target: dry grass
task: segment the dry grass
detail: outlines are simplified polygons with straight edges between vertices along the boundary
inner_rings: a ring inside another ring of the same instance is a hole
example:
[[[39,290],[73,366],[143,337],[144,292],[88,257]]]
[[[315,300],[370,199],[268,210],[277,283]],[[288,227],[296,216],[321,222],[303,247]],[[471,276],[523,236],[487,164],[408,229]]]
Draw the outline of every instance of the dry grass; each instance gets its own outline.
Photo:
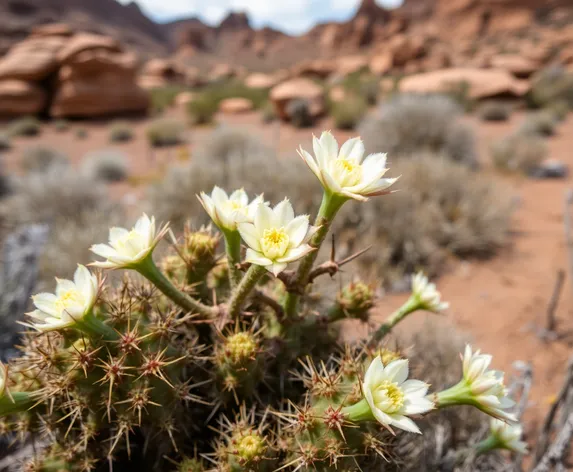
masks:
[[[510,118],[511,114],[511,107],[506,103],[498,101],[487,101],[480,106],[477,111],[478,115],[482,121],[496,121],[494,122],[506,121]]]
[[[366,119],[359,128],[359,133],[363,138],[367,148],[373,152],[387,152],[391,158],[412,156],[427,151],[442,155],[454,161],[473,167],[477,166],[475,139],[473,130],[460,121],[462,114],[460,107],[451,99],[445,96],[435,95],[399,95],[381,105],[377,116]]]
[[[170,146],[183,143],[186,140],[184,136],[186,128],[185,123],[179,120],[172,118],[158,118],[149,124],[146,131],[147,138],[151,146],[156,147]]]
[[[533,134],[526,134],[522,132],[515,132],[493,143],[491,147],[491,153],[493,162],[496,167],[502,170],[512,172],[520,172],[525,174],[529,174],[538,167],[538,166],[548,154],[548,149],[544,139],[537,135]]]
[[[21,168],[28,173],[35,173],[58,172],[66,168],[70,165],[70,161],[68,157],[57,149],[42,145],[37,145],[25,149],[22,154],[20,162]]]
[[[84,175],[89,178],[106,182],[118,182],[126,180],[129,175],[129,165],[127,156],[122,152],[111,149],[105,149],[103,150],[90,152],[82,159],[81,170]]]

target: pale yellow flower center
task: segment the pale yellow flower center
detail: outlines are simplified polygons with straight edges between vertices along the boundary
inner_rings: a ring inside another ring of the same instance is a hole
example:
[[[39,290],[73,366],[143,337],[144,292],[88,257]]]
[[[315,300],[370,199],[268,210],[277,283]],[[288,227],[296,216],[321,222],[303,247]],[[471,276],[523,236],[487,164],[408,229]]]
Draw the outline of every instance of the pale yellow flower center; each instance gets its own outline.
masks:
[[[335,160],[333,176],[341,187],[351,187],[357,185],[362,180],[362,168],[360,164],[350,159],[340,157]]]
[[[228,211],[244,211],[245,207],[238,201],[232,200],[228,200],[225,204],[225,209]]]
[[[404,405],[405,395],[397,383],[385,380],[376,385],[372,393],[375,405],[383,411],[387,413],[394,413],[400,410]]]
[[[75,290],[69,290],[61,294],[55,303],[57,311],[62,312],[66,310],[73,305],[79,305],[83,303],[83,296],[79,291]]]
[[[289,237],[284,228],[280,228],[264,229],[263,236],[261,239],[261,245],[263,254],[269,259],[273,260],[284,256],[288,249],[290,241]]]
[[[263,438],[259,435],[254,433],[250,433],[241,437],[241,438],[237,440],[236,447],[238,455],[242,458],[247,461],[251,461],[263,455],[265,451],[265,443]]]
[[[250,333],[243,332],[239,332],[227,338],[226,346],[225,347],[233,362],[238,363],[253,358],[256,354],[258,349],[256,340],[254,338]]]

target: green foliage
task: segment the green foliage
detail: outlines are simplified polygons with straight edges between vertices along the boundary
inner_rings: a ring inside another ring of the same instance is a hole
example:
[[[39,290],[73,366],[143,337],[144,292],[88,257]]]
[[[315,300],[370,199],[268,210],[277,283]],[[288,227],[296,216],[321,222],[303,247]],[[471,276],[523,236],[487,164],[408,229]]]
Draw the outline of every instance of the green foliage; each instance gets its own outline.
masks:
[[[496,167],[503,170],[513,172],[520,172],[526,174],[530,174],[547,157],[548,149],[544,139],[538,135],[534,134],[519,132],[515,132],[495,142],[491,146],[491,153],[493,162]]]
[[[330,113],[334,121],[336,128],[341,129],[349,129],[347,130],[355,129],[362,120],[368,111],[367,104],[361,97],[351,96],[340,102],[336,102],[331,105]]]
[[[174,118],[157,118],[148,125],[146,133],[149,144],[154,147],[171,146],[185,142],[185,124],[182,122]]]
[[[175,100],[178,94],[188,90],[187,88],[180,85],[172,85],[166,85],[162,87],[156,87],[149,90],[150,102],[150,110],[153,115],[164,112],[165,110],[174,105]]]
[[[509,120],[511,113],[511,107],[507,104],[503,102],[497,101],[487,101],[480,106],[477,111],[479,116],[482,121],[505,121]]]
[[[567,102],[572,109],[573,107],[573,74],[568,72],[560,66],[552,66],[537,73],[532,79],[532,86],[529,95],[529,102],[532,107],[541,108],[548,106],[556,101],[563,100]]]
[[[341,84],[342,86],[348,94],[360,97],[365,101],[367,105],[375,105],[378,101],[380,93],[380,79],[374,76],[358,73],[354,73],[345,77]]]
[[[215,99],[209,94],[200,94],[187,104],[187,111],[191,124],[196,125],[200,125],[209,124],[213,122],[214,117],[218,110],[219,105],[219,101]]]
[[[116,121],[110,124],[109,138],[110,142],[115,143],[120,143],[132,141],[134,137],[134,132],[131,126],[128,122],[122,121]]]
[[[519,127],[519,133],[522,134],[542,136],[551,136],[555,135],[557,122],[555,115],[551,111],[545,110],[541,110],[528,115]]]
[[[41,145],[36,145],[25,149],[22,154],[20,161],[20,165],[25,172],[45,173],[47,172],[60,170],[69,166],[69,158],[58,150],[53,148]]]
[[[315,120],[311,113],[309,104],[306,100],[302,99],[295,99],[290,101],[286,106],[286,110],[285,110],[291,124],[298,128],[304,128],[309,127],[313,125]]]
[[[380,106],[377,116],[370,117],[364,120],[358,131],[364,140],[366,147],[374,152],[386,152],[392,159],[411,156],[426,151],[442,155],[454,161],[473,167],[477,167],[477,155],[474,131],[461,121],[461,110],[450,98],[439,95],[398,95]]]
[[[273,103],[270,101],[268,101],[261,107],[262,119],[264,123],[268,123],[272,122],[277,119],[277,115],[276,110]]]
[[[127,156],[123,153],[119,151],[110,149],[106,149],[99,151],[94,151],[89,153],[83,158],[81,168],[83,173],[90,178],[110,183],[123,181],[127,179],[129,174],[129,165]]]
[[[32,116],[27,116],[20,118],[16,119],[9,123],[8,128],[8,132],[10,136],[24,136],[28,137],[40,135],[41,131],[41,125],[40,121],[36,118]]]

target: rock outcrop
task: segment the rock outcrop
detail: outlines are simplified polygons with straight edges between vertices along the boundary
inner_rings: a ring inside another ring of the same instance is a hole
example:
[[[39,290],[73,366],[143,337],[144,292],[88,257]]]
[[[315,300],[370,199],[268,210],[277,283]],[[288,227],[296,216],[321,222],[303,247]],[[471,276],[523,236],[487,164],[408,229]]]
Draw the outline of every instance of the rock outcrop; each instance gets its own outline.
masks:
[[[33,83],[20,80],[10,79],[5,80],[0,80],[0,115],[6,116],[21,115],[33,115],[42,111],[46,105],[47,99],[47,94],[38,86]]]
[[[286,110],[289,103],[293,100],[305,100],[309,106],[310,115],[317,116],[325,112],[325,107],[324,97],[322,88],[310,79],[302,78],[296,78],[284,82],[271,89],[269,97],[274,106],[278,116],[284,120],[288,120],[288,115]]]

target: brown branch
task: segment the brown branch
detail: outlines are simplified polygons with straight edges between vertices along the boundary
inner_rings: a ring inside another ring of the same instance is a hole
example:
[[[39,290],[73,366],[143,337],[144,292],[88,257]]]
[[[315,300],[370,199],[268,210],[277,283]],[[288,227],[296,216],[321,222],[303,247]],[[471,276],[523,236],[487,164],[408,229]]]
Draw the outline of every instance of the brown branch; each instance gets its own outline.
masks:
[[[277,316],[280,320],[284,319],[284,311],[282,306],[274,299],[263,292],[259,290],[254,290],[254,297],[274,310]]]
[[[570,412],[564,425],[557,435],[556,439],[532,471],[533,472],[548,472],[553,469],[554,466],[563,462],[571,446],[571,441],[573,437],[573,412]]]
[[[329,274],[332,278],[338,271],[339,273],[341,267],[351,262],[362,255],[366,252],[371,249],[372,246],[369,246],[355,253],[340,261],[330,260],[320,265],[311,271],[309,278],[309,283],[312,283],[318,276],[325,274]]]
[[[534,464],[540,463],[539,462],[546,452],[549,444],[551,431],[558,409],[568,396],[569,389],[573,387],[573,356],[569,361],[566,375],[560,391],[555,401],[552,405],[545,419],[539,438],[535,452],[535,459]]]
[[[563,218],[564,224],[565,238],[568,252],[569,270],[569,275],[571,283],[573,284],[573,224],[570,211],[570,207],[573,203],[573,189],[568,189],[565,194],[564,214]]]
[[[549,333],[555,332],[556,328],[556,324],[555,314],[559,300],[565,277],[565,270],[560,269],[557,274],[557,278],[555,283],[553,292],[547,310],[547,323],[546,328]]]

